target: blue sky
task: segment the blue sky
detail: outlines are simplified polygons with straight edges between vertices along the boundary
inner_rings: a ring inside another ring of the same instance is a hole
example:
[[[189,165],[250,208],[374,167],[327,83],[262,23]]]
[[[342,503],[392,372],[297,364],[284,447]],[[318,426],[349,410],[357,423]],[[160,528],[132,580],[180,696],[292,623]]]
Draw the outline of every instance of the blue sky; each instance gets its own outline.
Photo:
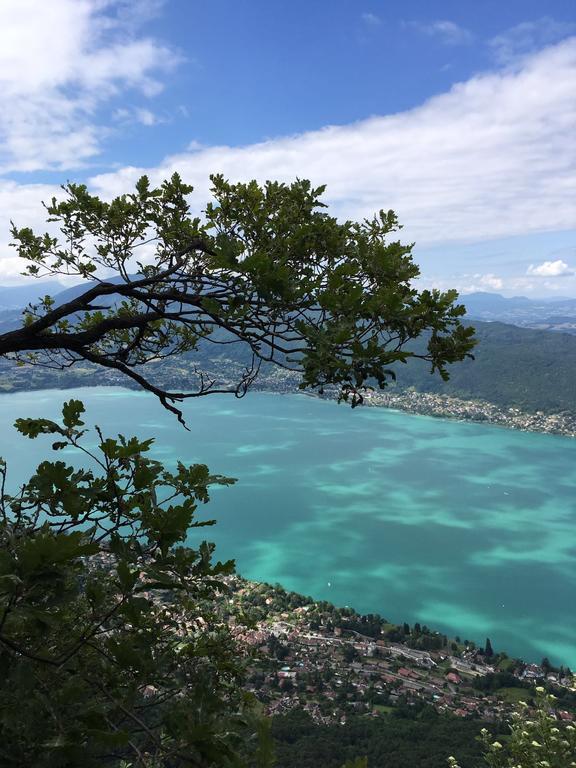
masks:
[[[144,171],[157,181],[177,169],[197,186],[192,204],[200,210],[209,196],[208,173],[222,171],[232,179],[309,177],[316,183],[328,183],[327,199],[338,216],[360,218],[380,208],[394,208],[405,226],[403,238],[415,241],[424,285],[537,296],[576,295],[576,12],[573,0],[556,0],[360,2],[356,0],[165,0],[2,0],[0,7],[0,284],[19,282],[19,266],[8,244],[8,219],[41,228],[42,211],[38,201],[51,197],[65,180],[85,180],[93,190],[108,196],[125,192]]]

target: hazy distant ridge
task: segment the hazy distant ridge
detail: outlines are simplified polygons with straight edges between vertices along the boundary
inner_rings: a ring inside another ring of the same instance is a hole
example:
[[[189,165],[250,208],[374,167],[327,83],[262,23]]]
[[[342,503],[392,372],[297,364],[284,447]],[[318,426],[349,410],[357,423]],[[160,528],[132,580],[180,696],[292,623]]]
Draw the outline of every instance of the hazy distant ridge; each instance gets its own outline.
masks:
[[[511,324],[513,320],[498,322],[500,317],[515,317],[520,326],[537,321],[538,313],[547,312],[549,316],[562,310],[562,318],[574,316],[576,326],[576,299],[540,301],[519,297],[508,299],[496,294],[481,293],[460,297],[467,307],[469,319],[476,329],[479,342],[474,361],[468,360],[450,367],[450,382],[442,382],[438,376],[429,376],[429,365],[416,361],[396,367],[399,388],[415,387],[419,391],[450,395],[471,400],[485,400],[504,408],[517,407],[527,411],[559,412],[576,410],[576,335],[536,330]],[[72,370],[64,376],[53,375],[40,369],[21,369],[12,372],[11,367],[5,362],[2,366],[5,389],[27,389],[26,380],[30,380],[30,388],[57,386],[78,386],[89,382],[77,381]],[[249,355],[242,346],[230,345],[220,348],[206,343],[194,358],[195,363],[209,367],[211,371],[226,377],[230,363],[247,364]],[[27,286],[27,295],[16,288],[8,289],[0,287],[0,332],[20,323],[19,312],[9,308],[1,302],[25,296],[28,301],[32,299],[31,287]],[[57,303],[74,298],[87,284],[55,292]],[[54,284],[34,283],[34,295],[45,295]],[[422,339],[415,345],[421,348],[426,342]],[[11,378],[17,373],[19,381]],[[183,358],[180,364],[187,366]],[[264,366],[264,380],[267,372]]]
[[[498,294],[486,293],[476,293],[460,297],[460,301],[465,305],[470,318],[488,321],[498,321],[541,330],[557,331],[576,334],[576,299],[570,298],[538,299],[531,299],[524,297],[518,297],[506,298]]]

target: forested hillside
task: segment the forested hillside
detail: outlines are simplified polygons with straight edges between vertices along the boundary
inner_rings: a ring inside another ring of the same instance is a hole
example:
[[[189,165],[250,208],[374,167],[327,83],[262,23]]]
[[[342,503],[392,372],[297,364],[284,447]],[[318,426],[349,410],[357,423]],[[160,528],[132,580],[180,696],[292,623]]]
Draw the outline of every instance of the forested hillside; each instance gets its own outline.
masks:
[[[412,387],[422,392],[450,395],[465,399],[484,400],[505,408],[516,407],[529,412],[540,411],[555,413],[574,410],[576,402],[576,382],[573,374],[576,364],[576,336],[524,328],[497,322],[489,323],[474,320],[478,344],[474,350],[474,359],[468,359],[449,367],[450,379],[446,383],[438,376],[430,376],[429,364],[413,359],[406,365],[396,365],[397,383],[391,385],[391,391]],[[150,364],[146,371],[159,381],[179,380],[196,365],[200,365],[218,380],[226,381],[234,369],[248,364],[250,355],[243,345],[227,344],[203,344],[196,355],[184,355],[176,361]],[[118,375],[102,374],[94,380],[90,364],[85,364],[65,373],[29,366],[21,368],[5,360],[0,362],[3,392],[40,388],[90,386],[96,383],[130,386],[130,381]],[[289,389],[296,387],[295,381],[276,367],[263,363],[258,388]],[[424,348],[427,339],[421,339],[416,346]]]
[[[421,768],[446,768],[449,755],[458,754],[463,768],[480,768],[485,765],[480,744],[476,740],[483,723],[437,715],[432,708],[416,708],[396,709],[394,715],[373,719],[354,717],[344,725],[316,725],[307,713],[295,710],[282,717],[274,717],[272,725],[278,768],[340,768],[344,761],[367,755],[369,768],[407,768],[415,765]]]
[[[478,343],[474,351],[474,360],[465,360],[450,368],[450,380],[446,382],[429,375],[429,366],[416,360],[405,366],[396,366],[398,387],[415,387],[418,391],[441,393],[469,399],[483,399],[503,407],[513,406],[529,411],[541,411],[557,412],[574,409],[576,402],[576,383],[574,376],[576,361],[576,337],[570,335],[527,329],[501,323],[487,323],[474,321]]]

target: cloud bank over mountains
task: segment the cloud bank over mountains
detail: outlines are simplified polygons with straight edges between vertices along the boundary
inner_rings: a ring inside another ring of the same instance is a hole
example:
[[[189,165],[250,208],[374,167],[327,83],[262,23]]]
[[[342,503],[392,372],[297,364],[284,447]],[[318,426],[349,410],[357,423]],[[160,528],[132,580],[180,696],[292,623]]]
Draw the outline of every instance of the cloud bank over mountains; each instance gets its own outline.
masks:
[[[408,111],[369,118],[356,123],[274,138],[247,146],[200,146],[191,139],[188,150],[170,154],[156,167],[122,167],[88,179],[91,190],[108,197],[128,191],[143,172],[157,182],[176,171],[197,188],[192,199],[200,210],[209,196],[209,173],[221,172],[232,180],[310,178],[314,184],[328,184],[326,198],[336,216],[360,219],[382,208],[395,210],[404,226],[402,238],[426,247],[462,244],[540,232],[576,230],[576,36],[537,51],[509,59],[498,69],[482,73]],[[15,278],[21,269],[16,258],[5,255],[10,217],[20,225],[42,226],[43,214],[39,201],[59,192],[52,184],[27,184],[18,177],[6,178],[9,171],[67,169],[63,178],[74,178],[72,170],[100,152],[108,130],[99,123],[101,109],[118,94],[139,94],[151,101],[162,85],[164,74],[179,63],[178,52],[138,32],[138,13],[127,22],[126,4],[117,0],[53,0],[45,10],[33,0],[4,0],[0,12],[0,162],[5,178],[0,176],[0,283]],[[504,284],[494,267],[481,274],[477,265],[462,265],[478,283],[495,288]],[[538,276],[553,278],[573,273],[569,258],[563,272],[545,272],[545,264],[520,271],[526,282]],[[155,124],[153,108],[137,106],[132,111],[144,126]],[[134,5],[144,15],[151,5],[145,0]]]

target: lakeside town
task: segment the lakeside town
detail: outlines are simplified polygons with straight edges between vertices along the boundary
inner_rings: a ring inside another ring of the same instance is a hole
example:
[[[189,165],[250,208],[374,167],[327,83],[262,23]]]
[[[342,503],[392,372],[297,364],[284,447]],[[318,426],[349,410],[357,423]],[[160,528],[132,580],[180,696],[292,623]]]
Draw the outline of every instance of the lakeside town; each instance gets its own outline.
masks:
[[[549,413],[542,411],[528,412],[516,407],[505,408],[483,400],[469,400],[441,394],[420,392],[412,388],[402,389],[394,387],[384,391],[368,390],[364,395],[364,406],[383,407],[419,415],[498,425],[512,429],[576,437],[576,412]],[[119,386],[130,389],[139,389],[138,385],[117,371],[100,371],[96,380],[89,365],[83,364],[65,372],[27,365],[22,367],[16,366],[12,361],[2,360],[0,364],[1,382],[0,392],[6,393],[54,388],[61,389],[94,386]],[[156,384],[167,389],[180,389],[194,386],[196,376],[185,359],[147,363],[147,372]],[[281,368],[272,367],[262,371],[252,386],[251,390],[283,394],[303,393],[298,387],[299,375]],[[209,364],[203,372],[206,379],[214,381],[220,388],[233,387],[242,375],[243,368],[237,361],[220,358]],[[327,388],[322,394],[306,392],[308,396],[334,399],[338,396],[335,390]]]
[[[572,437],[576,437],[576,415],[572,413],[549,414],[542,411],[528,413],[514,407],[504,409],[486,401],[466,400],[450,396],[419,392],[410,389],[402,392],[367,392],[363,400],[367,406],[385,407],[422,415],[476,422],[482,422],[499,425],[505,428],[554,434]]]
[[[441,394],[420,392],[412,388],[402,389],[393,388],[383,391],[369,390],[363,394],[363,405],[374,407],[383,407],[415,414],[473,422],[494,424],[511,429],[576,437],[576,414],[572,412],[548,413],[539,410],[531,413],[515,407],[503,408],[483,400],[469,400]],[[273,376],[264,378],[254,389],[289,394],[299,392],[296,376],[276,369]],[[327,390],[321,397],[335,399],[337,395],[336,391]],[[314,396],[320,396],[313,393],[305,393]]]
[[[519,702],[532,703],[538,686],[543,686],[556,696],[555,717],[569,724],[576,720],[576,679],[568,668],[554,668],[546,658],[539,664],[528,664],[493,650],[488,638],[484,648],[479,648],[471,641],[447,637],[424,626],[394,625],[373,614],[363,616],[348,608],[340,608],[286,591],[282,587],[252,582],[235,576],[228,579],[229,594],[224,595],[219,609],[245,652],[248,668],[248,687],[263,704],[268,715],[284,714],[293,709],[304,709],[318,723],[345,723],[350,715],[382,716],[392,712],[394,708],[426,704],[437,711],[459,717],[499,722],[508,716]]]
[[[576,413],[567,411],[560,413],[550,413],[542,411],[528,412],[516,407],[504,408],[484,400],[469,400],[441,394],[420,392],[412,388],[402,389],[393,386],[385,391],[369,390],[363,394],[364,406],[383,407],[415,414],[473,422],[493,424],[512,429],[576,437]],[[302,393],[298,386],[300,379],[299,374],[277,367],[270,367],[262,371],[252,387],[253,391],[272,392],[282,394]],[[218,359],[209,366],[206,376],[224,387],[237,381],[242,369],[235,360]],[[190,372],[181,362],[178,366],[162,364],[159,380],[162,385],[180,387]],[[323,393],[305,392],[308,396],[330,399],[337,399],[337,390],[327,387]],[[126,386],[125,382],[116,373],[115,384]]]

